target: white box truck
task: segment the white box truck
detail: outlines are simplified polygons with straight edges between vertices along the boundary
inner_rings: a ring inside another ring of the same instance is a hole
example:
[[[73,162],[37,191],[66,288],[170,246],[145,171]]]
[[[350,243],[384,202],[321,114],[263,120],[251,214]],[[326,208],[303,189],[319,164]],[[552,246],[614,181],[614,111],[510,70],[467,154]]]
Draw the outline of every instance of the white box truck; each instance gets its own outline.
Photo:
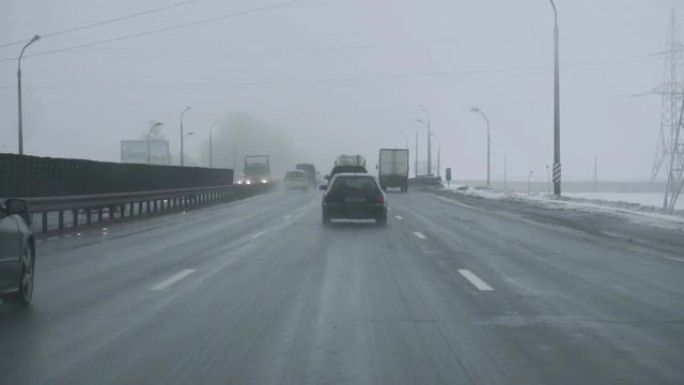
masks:
[[[402,192],[406,192],[408,189],[409,165],[409,151],[406,149],[379,149],[378,178],[382,189],[385,190],[389,187],[395,187],[400,188]]]

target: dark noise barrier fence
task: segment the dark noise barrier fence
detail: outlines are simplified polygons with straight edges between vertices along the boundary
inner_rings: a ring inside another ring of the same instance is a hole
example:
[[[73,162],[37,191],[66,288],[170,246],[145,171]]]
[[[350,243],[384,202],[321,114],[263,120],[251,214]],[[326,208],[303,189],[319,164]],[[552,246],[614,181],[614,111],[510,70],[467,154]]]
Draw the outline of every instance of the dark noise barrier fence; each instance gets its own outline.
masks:
[[[241,199],[272,191],[274,186],[270,184],[246,186],[232,184],[233,170],[186,167],[107,163],[82,160],[46,158],[0,154],[0,198],[16,197],[26,199],[29,203],[29,218],[33,228],[45,233],[55,231],[74,230],[82,226],[134,216],[152,214],[163,211],[183,210],[193,207]]]
[[[223,186],[233,184],[233,169],[212,169],[195,167],[163,166],[139,164],[126,164],[75,159],[48,158],[7,154],[0,154],[0,197],[44,197],[105,194],[144,191]]]

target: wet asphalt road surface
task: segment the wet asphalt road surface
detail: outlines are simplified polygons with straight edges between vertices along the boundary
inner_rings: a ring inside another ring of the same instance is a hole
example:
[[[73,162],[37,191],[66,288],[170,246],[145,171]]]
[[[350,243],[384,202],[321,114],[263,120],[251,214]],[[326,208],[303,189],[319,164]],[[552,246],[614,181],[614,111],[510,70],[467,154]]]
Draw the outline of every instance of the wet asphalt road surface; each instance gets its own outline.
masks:
[[[320,192],[277,192],[245,200],[187,212],[117,224],[70,237],[46,240],[39,244],[34,302],[26,311],[0,303],[0,384],[621,384],[681,384],[684,380],[684,252],[682,231],[657,229],[605,216],[552,212],[520,205],[454,196],[437,196],[426,192],[388,193],[391,209],[386,228],[367,222],[338,222],[327,228],[321,225]]]

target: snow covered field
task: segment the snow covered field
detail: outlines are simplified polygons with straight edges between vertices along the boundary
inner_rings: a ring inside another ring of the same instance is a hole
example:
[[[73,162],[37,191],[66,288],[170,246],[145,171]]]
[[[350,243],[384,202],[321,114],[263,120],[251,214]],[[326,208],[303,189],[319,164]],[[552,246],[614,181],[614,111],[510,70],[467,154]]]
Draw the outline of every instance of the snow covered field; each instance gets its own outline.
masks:
[[[489,199],[516,201],[524,201],[537,206],[562,210],[572,210],[593,213],[602,213],[620,216],[633,222],[673,229],[684,229],[684,201],[678,202],[677,211],[672,215],[665,214],[661,208],[663,195],[654,193],[567,193],[559,200],[555,196],[544,193],[533,193],[529,195],[525,193],[495,190],[474,189],[464,186],[453,185],[448,188],[459,193]]]
[[[589,200],[598,203],[604,202],[610,204],[621,202],[659,209],[663,207],[663,193],[646,192],[640,193],[606,192],[567,192],[562,195],[566,197],[581,200]],[[485,190],[469,189],[470,192],[475,192],[480,195],[487,195],[492,198],[499,198],[506,194],[500,190]],[[533,200],[539,200],[540,196],[545,198],[546,194],[534,192],[530,195],[517,191],[519,192],[508,192],[508,196],[515,196],[522,199],[526,197]],[[682,195],[675,206],[675,210],[684,210],[684,195]],[[457,189],[463,185],[451,185],[449,189]]]

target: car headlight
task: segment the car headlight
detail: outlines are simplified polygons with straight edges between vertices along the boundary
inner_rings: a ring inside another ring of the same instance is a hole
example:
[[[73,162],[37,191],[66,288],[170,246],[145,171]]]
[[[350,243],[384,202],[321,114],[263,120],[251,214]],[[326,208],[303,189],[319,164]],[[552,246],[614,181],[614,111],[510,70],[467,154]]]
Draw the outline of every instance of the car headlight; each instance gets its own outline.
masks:
[[[268,180],[267,179],[263,179],[262,178],[261,183],[265,183],[263,184],[268,183]]]
[[[249,181],[248,179],[246,182],[247,185],[250,185],[251,183],[250,179]]]
[[[237,183],[241,185],[242,183],[243,185],[243,181],[242,180],[238,180]]]

